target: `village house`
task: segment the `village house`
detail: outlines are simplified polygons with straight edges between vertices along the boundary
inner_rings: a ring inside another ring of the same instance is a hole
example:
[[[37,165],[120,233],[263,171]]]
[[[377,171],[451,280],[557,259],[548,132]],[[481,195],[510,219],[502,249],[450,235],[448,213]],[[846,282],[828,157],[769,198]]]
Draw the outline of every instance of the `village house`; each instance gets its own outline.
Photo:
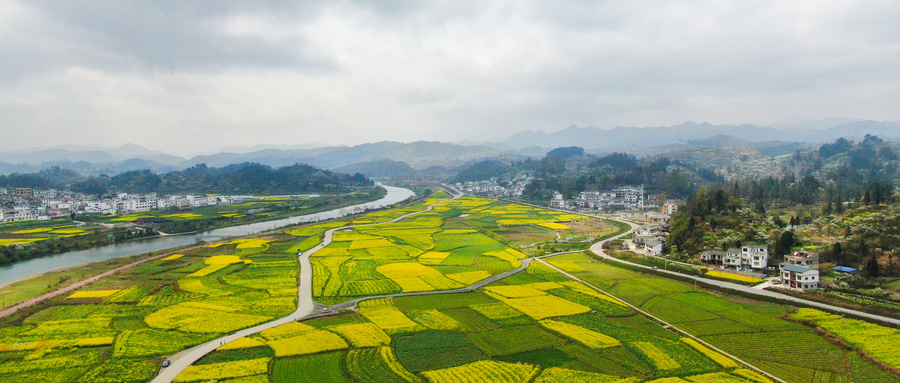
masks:
[[[794,265],[783,262],[779,264],[780,272],[780,279],[783,286],[789,288],[801,291],[808,291],[818,289],[819,271],[806,267]]]
[[[798,251],[791,254],[785,255],[784,263],[792,265],[805,267],[813,269],[819,269],[819,257],[818,253],[805,251]]]
[[[755,245],[746,245],[739,248],[731,248],[727,250],[723,258],[723,265],[735,268],[737,270],[753,269],[758,271],[763,270],[768,266],[768,250],[767,246]]]
[[[726,252],[721,250],[706,250],[701,252],[700,257],[701,262],[708,265],[722,265],[726,254]]]
[[[638,247],[646,249],[650,255],[661,255],[665,241],[665,234],[659,226],[652,226],[650,227],[643,227],[635,230],[632,236],[632,240]]]

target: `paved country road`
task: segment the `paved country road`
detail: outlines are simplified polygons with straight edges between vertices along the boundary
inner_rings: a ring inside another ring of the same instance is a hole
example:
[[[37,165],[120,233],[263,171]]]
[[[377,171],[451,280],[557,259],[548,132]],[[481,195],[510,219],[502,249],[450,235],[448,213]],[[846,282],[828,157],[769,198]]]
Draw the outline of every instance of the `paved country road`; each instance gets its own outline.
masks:
[[[331,229],[325,232],[322,243],[299,256],[300,268],[300,277],[298,291],[298,308],[291,315],[230,334],[178,353],[170,358],[171,363],[169,367],[161,369],[151,383],[170,383],[186,368],[207,354],[228,342],[288,323],[333,314],[339,310],[353,308],[360,302],[366,300],[407,296],[449,294],[469,292],[519,272],[526,269],[532,261],[561,254],[582,252],[580,250],[556,253],[520,260],[520,267],[491,277],[464,288],[449,290],[402,293],[365,297],[330,306],[318,304],[312,299],[312,268],[308,257],[332,243],[335,232],[355,227],[379,225],[384,223],[374,223],[349,226]],[[701,283],[763,296],[796,302],[829,310],[849,313],[885,322],[899,324],[898,320],[860,312],[801,299],[773,292],[722,281],[706,279],[663,270],[652,270],[680,277],[694,279]],[[626,221],[616,221],[628,224],[632,227],[625,232],[598,242],[590,247],[590,251],[608,260],[646,269],[653,269],[652,267],[636,264],[608,256],[601,247],[605,242],[623,237],[631,233],[640,226]],[[434,207],[450,201],[446,200],[432,205],[423,210],[403,215],[387,222],[396,222],[410,216],[433,210]],[[784,381],[708,344],[707,345],[771,377],[780,382]],[[451,200],[459,198],[463,195],[450,187],[454,195]],[[571,278],[578,279],[548,264],[552,268]],[[622,301],[638,311],[650,316],[627,302]],[[706,343],[690,334],[679,330],[686,335]],[[666,323],[656,318],[657,322]]]
[[[20,310],[57,296],[67,293],[82,287],[88,284],[147,262],[152,261],[175,254],[199,248],[205,246],[205,245],[196,246],[162,254],[142,259],[89,278],[82,281],[34,298],[25,301],[4,310],[0,311],[0,319]]]
[[[322,242],[299,256],[300,270],[298,288],[298,308],[291,314],[282,318],[238,331],[191,348],[169,357],[170,365],[161,369],[151,383],[168,383],[173,381],[182,371],[201,358],[221,346],[236,339],[252,335],[256,333],[295,321],[307,319],[328,314],[340,308],[336,306],[327,313],[322,310],[328,306],[316,303],[313,299],[312,289],[313,283],[312,269],[309,257],[332,243],[335,232],[363,226],[379,225],[383,223],[368,224],[345,226],[328,230],[324,234]],[[431,211],[437,206],[454,199],[460,198],[462,194],[455,192],[450,200],[445,200],[429,206],[425,209],[400,216],[384,223],[397,222],[410,216]],[[367,297],[371,299],[376,297]]]
[[[602,246],[605,241],[601,241],[591,246],[590,251],[599,256],[611,261],[645,269],[660,273],[676,276],[680,278],[688,278],[700,283],[730,290],[738,291],[743,293],[777,299],[784,302],[789,302],[798,303],[810,307],[814,307],[833,312],[850,314],[854,316],[891,324],[895,326],[900,326],[900,320],[822,303],[803,299],[767,290],[763,290],[730,282],[716,280],[665,270],[656,269],[652,267],[634,263],[623,260],[610,256],[603,250]],[[632,227],[628,234],[640,226],[633,223],[625,221],[620,221],[628,224]]]

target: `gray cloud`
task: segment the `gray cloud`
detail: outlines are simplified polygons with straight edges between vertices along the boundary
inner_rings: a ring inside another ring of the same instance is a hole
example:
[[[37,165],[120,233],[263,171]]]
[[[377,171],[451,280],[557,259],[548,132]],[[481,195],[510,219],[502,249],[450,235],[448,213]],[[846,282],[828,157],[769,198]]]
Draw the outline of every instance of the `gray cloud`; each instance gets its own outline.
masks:
[[[381,140],[499,140],[522,129],[556,130],[572,124],[601,126],[673,125],[688,120],[722,123],[770,122],[793,118],[858,117],[885,120],[899,120],[900,58],[900,5],[894,2],[806,1],[721,2],[712,0],[684,2],[650,1],[488,2],[412,1],[265,2],[261,4],[231,1],[79,2],[11,1],[0,3],[0,129],[3,148],[71,143],[119,144],[129,142],[182,153],[236,144],[326,142],[351,144]]]

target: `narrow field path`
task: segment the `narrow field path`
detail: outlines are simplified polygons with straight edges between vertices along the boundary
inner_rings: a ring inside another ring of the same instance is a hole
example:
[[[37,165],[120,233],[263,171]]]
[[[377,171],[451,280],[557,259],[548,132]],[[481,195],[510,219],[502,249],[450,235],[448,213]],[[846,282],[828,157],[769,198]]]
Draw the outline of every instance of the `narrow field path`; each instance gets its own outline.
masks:
[[[570,279],[581,283],[612,298],[636,311],[641,315],[666,328],[679,334],[693,339],[709,348],[734,360],[743,365],[759,372],[778,382],[787,383],[787,382],[737,357],[718,348],[695,336],[643,310],[638,307],[627,302],[617,297],[558,268],[546,262],[542,259],[538,259],[538,261]]]
[[[566,272],[547,262],[542,259],[538,259],[538,261],[570,279],[586,285],[599,292],[610,297],[634,310],[643,316],[671,330],[693,339],[709,348],[714,350],[748,367],[769,377],[778,382],[787,383],[787,382],[739,358],[712,345],[688,332],[673,325],[649,313],[634,305]],[[595,244],[591,247],[591,251],[595,252],[594,246],[602,252],[602,246],[607,242],[618,239],[630,234],[639,226],[631,224],[631,228],[625,232],[610,238],[601,241]]]
[[[0,312],[0,318],[10,315],[20,310],[31,306],[41,302],[72,291],[82,287],[88,284],[115,274],[132,268],[147,262],[157,260],[175,254],[199,248],[207,245],[205,244],[158,255],[142,259],[105,272],[76,283],[37,297],[30,299],[6,309]]]
[[[161,370],[151,383],[170,383],[185,369],[204,356],[231,341],[291,322],[336,314],[340,310],[355,308],[362,301],[375,299],[411,296],[466,293],[472,291],[525,270],[535,259],[572,280],[578,281],[627,305],[639,313],[658,323],[695,340],[779,382],[786,382],[779,378],[711,345],[700,339],[630,304],[543,261],[543,258],[569,253],[578,253],[582,250],[561,252],[522,259],[519,267],[485,279],[463,288],[447,290],[399,293],[364,297],[329,306],[319,304],[313,300],[312,287],[312,269],[309,257],[332,243],[335,232],[359,227],[377,225],[396,222],[414,215],[432,211],[435,207],[463,196],[463,194],[449,187],[454,197],[429,206],[422,210],[405,214],[386,222],[354,225],[330,229],[325,232],[321,243],[298,257],[300,265],[300,275],[298,289],[298,308],[291,315],[233,333],[183,351],[170,358],[170,366]],[[631,222],[616,220],[631,225],[630,230],[591,245],[590,251],[609,260],[647,269],[651,267],[636,264],[611,257],[603,251],[602,246],[606,242],[629,235],[639,226]],[[749,289],[755,292],[759,290],[731,283],[693,277],[699,282],[742,291]],[[799,301],[811,305],[815,303],[763,290],[766,296],[776,295],[780,299]],[[666,272],[681,277],[692,277],[673,272]],[[819,304],[828,308],[832,306]],[[661,272],[665,270],[653,270]],[[891,318],[878,319],[886,320]]]
[[[161,369],[151,383],[170,383],[185,369],[201,358],[225,344],[239,338],[249,336],[271,328],[297,321],[327,315],[338,309],[336,305],[326,311],[327,306],[314,302],[312,293],[313,279],[312,267],[309,257],[332,243],[335,232],[365,226],[377,225],[396,222],[414,215],[431,211],[437,206],[464,196],[456,191],[450,199],[427,206],[425,209],[405,214],[386,222],[345,226],[327,230],[324,234],[322,242],[311,249],[298,256],[300,267],[298,287],[298,308],[290,315],[232,333],[193,347],[178,353],[169,358],[170,366]],[[376,297],[368,297],[367,299],[373,299]]]

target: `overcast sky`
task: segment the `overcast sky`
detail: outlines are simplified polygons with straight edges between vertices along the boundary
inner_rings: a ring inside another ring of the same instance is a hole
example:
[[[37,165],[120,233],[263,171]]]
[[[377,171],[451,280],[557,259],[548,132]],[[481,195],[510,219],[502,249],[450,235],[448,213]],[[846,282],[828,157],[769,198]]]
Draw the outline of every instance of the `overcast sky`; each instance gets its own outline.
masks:
[[[560,130],[571,124],[600,127],[677,125],[685,121],[764,124],[789,120],[813,120],[838,116],[900,121],[900,2],[895,0],[769,1],[389,1],[265,2],[261,5],[227,1],[70,1],[0,0],[0,149],[71,144],[120,145],[129,142],[181,155],[230,145],[326,143],[354,144],[384,140],[499,141],[521,130]]]

